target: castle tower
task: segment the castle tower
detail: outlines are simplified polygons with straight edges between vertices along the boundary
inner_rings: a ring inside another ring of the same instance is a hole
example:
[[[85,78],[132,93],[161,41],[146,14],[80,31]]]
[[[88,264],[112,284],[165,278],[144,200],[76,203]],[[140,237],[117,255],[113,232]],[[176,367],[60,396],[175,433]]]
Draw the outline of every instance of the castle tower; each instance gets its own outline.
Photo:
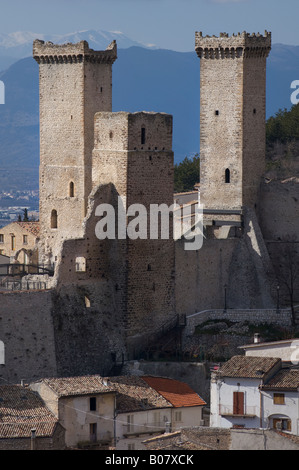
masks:
[[[201,201],[205,209],[222,210],[240,209],[245,206],[254,208],[258,202],[258,194],[261,178],[265,168],[265,124],[266,60],[271,48],[271,33],[265,32],[265,35],[244,33],[229,37],[227,33],[221,33],[220,37],[210,36],[203,37],[201,32],[196,32],[195,49],[201,61],[200,66],[200,167]]]
[[[85,40],[75,44],[57,45],[35,39],[33,46],[33,56],[39,65],[40,99],[40,209],[42,262],[55,262],[59,251],[59,246],[63,240],[82,236],[82,222],[86,214],[87,202],[92,186],[92,152],[94,141],[94,116],[97,111],[112,111],[112,65],[117,56],[116,43],[112,42],[105,51],[93,51]]]
[[[123,269],[125,285],[121,286],[124,303],[127,336],[131,338],[136,335],[140,337],[175,318],[174,293],[174,242],[172,230],[172,216],[169,217],[169,237],[161,237],[161,223],[155,225],[156,218],[151,219],[151,208],[164,204],[170,209],[173,204],[173,163],[172,140],[172,116],[164,113],[141,112],[131,113],[122,112],[112,113],[101,112],[95,115],[95,148],[93,152],[93,184],[95,188],[100,184],[111,184],[118,200],[117,207],[117,220],[121,214],[126,216],[122,219],[125,224],[121,231],[117,230],[116,235],[118,245],[123,244],[123,263],[118,266],[119,271]],[[132,229],[138,234],[138,238],[133,238],[129,231],[129,226],[137,221],[136,216],[142,224]],[[135,204],[140,205],[144,212],[139,212]],[[157,228],[157,236],[150,231]]]

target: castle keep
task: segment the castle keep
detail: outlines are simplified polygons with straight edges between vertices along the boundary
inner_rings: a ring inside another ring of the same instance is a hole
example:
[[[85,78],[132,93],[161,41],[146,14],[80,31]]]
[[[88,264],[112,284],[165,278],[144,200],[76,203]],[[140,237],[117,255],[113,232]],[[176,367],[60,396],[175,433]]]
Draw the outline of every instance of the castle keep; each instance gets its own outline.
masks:
[[[176,240],[172,237],[172,217],[168,218],[170,238],[159,237],[150,238],[150,206],[172,206],[174,201],[173,186],[172,116],[161,112],[112,112],[112,66],[117,57],[117,48],[114,42],[104,51],[93,51],[84,40],[77,44],[57,45],[36,40],[33,46],[33,56],[39,65],[40,87],[40,237],[38,250],[40,263],[54,269],[54,276],[35,276],[48,284],[45,291],[8,292],[2,293],[4,311],[0,325],[0,338],[5,344],[5,365],[0,365],[0,378],[13,382],[21,379],[32,380],[42,377],[94,374],[108,375],[115,364],[123,359],[134,359],[157,334],[174,326],[179,315],[193,315],[198,312],[219,309],[250,309],[255,312],[276,307],[276,279],[264,234],[274,238],[274,229],[264,212],[271,198],[268,193],[265,206],[263,178],[265,166],[265,88],[266,60],[271,47],[271,34],[253,35],[245,33],[230,37],[223,32],[218,39],[196,33],[195,49],[201,63],[201,112],[200,125],[201,159],[200,201],[204,208],[204,243],[199,250],[185,250],[184,238]],[[143,205],[146,213],[145,233],[134,221],[136,205]],[[100,237],[98,229],[105,227],[105,218],[115,237]],[[132,227],[137,237],[128,236],[127,231]],[[107,219],[110,208],[115,218]]]

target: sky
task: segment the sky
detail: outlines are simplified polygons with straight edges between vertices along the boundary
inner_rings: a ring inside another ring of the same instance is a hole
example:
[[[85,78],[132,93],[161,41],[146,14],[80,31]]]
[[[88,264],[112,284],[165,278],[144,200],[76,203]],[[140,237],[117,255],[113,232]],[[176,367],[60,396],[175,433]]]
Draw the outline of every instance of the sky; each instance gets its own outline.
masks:
[[[159,48],[170,49],[183,52],[194,50],[194,39],[195,31],[202,31],[204,35],[217,35],[221,32],[226,32],[230,34],[245,31],[252,33],[271,31],[272,35],[272,43],[280,43],[292,45],[299,45],[299,0],[0,0],[0,33],[8,33],[18,31],[28,31],[45,34],[66,34],[90,29],[112,31],[120,31],[133,40],[146,44],[153,44]]]

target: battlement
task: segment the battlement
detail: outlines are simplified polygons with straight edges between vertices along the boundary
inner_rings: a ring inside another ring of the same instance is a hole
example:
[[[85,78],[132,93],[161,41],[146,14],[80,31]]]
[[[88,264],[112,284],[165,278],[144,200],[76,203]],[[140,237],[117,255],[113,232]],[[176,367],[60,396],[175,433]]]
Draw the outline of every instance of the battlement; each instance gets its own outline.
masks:
[[[102,63],[112,64],[117,58],[117,48],[116,41],[112,41],[105,51],[97,51],[90,49],[87,41],[81,41],[75,44],[69,43],[60,45],[36,39],[33,43],[33,58],[39,63],[79,63],[83,62]]]
[[[212,36],[203,36],[201,32],[195,32],[195,49],[199,58],[215,58],[238,57],[267,57],[271,49],[271,32],[265,31],[264,35],[253,33],[252,34],[245,32],[234,34],[230,36],[226,33],[220,33],[220,37]]]
[[[95,149],[109,149],[131,151],[172,151],[172,130],[173,122],[172,115],[160,112],[148,112],[143,111],[134,113],[124,112],[99,112],[95,114]]]

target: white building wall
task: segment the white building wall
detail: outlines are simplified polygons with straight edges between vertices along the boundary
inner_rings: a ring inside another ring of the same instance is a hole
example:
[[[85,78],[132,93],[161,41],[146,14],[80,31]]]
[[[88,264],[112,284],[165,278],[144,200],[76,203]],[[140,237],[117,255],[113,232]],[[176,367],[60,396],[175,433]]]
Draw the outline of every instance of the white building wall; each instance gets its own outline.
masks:
[[[115,431],[116,441],[116,450],[144,450],[147,448],[141,443],[154,434],[164,433],[167,429],[174,431],[184,427],[200,426],[203,425],[202,416],[202,406],[194,407],[170,408],[157,409],[127,413],[121,413],[117,415]]]
[[[284,404],[274,404],[274,398],[273,400],[274,392],[272,391],[262,391],[262,399],[263,417],[264,415],[263,423],[263,427],[268,428],[273,428],[273,418],[281,419],[291,419],[291,429],[290,431],[292,434],[299,435],[299,396],[298,392],[291,392],[283,391],[278,393],[284,393],[285,397],[285,401]]]
[[[210,396],[211,402],[211,406],[210,427],[217,427],[230,428],[234,426],[242,426],[246,428],[260,428],[260,393],[258,387],[261,381],[256,379],[240,378],[223,378],[225,379],[215,381],[211,379],[211,392]],[[244,416],[233,415],[233,392],[244,392]]]

